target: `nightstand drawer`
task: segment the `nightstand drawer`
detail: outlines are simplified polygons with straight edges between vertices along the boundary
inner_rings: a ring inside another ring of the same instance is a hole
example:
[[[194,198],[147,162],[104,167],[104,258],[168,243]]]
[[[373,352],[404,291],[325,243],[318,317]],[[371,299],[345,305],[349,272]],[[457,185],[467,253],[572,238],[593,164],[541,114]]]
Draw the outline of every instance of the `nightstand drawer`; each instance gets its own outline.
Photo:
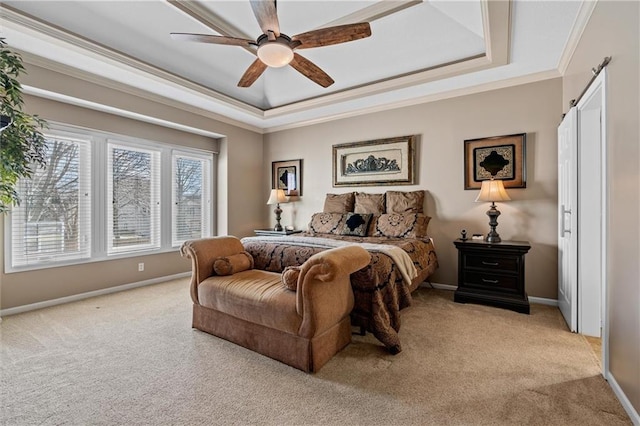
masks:
[[[470,268],[488,270],[504,271],[517,273],[519,264],[519,257],[498,256],[494,255],[490,256],[477,255],[473,254],[464,254],[464,263],[463,268]]]
[[[500,290],[501,292],[516,293],[519,291],[518,287],[519,281],[517,276],[493,274],[489,273],[466,271],[464,274],[464,287],[471,287],[488,290]]]

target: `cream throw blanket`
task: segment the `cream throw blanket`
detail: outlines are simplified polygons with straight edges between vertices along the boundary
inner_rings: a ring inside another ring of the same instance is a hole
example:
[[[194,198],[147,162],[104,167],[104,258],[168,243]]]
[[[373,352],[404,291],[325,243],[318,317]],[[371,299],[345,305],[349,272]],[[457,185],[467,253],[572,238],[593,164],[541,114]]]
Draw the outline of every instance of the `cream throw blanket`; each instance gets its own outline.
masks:
[[[371,252],[377,252],[385,254],[391,258],[400,272],[406,284],[411,285],[413,279],[417,277],[417,271],[409,255],[402,249],[393,245],[369,243],[360,243],[330,239],[330,238],[296,236],[267,236],[242,237],[242,242],[246,241],[264,243],[280,243],[290,245],[324,248],[332,248],[353,245],[357,245]]]

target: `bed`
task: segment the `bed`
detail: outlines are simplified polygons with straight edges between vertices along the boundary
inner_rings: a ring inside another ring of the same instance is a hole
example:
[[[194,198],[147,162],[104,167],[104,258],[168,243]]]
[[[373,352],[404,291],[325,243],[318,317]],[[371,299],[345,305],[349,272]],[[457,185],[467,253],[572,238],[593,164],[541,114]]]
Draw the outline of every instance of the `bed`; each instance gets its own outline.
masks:
[[[285,236],[260,236],[243,238],[242,242],[246,250],[254,257],[254,268],[277,272],[300,265],[315,253],[335,247],[356,244],[368,249],[372,258],[368,266],[351,275],[351,282],[354,293],[355,305],[351,315],[352,326],[371,332],[393,355],[402,350],[398,333],[401,325],[401,310],[411,305],[411,293],[437,269],[438,263],[433,241],[426,233],[430,218],[422,213],[423,191],[404,192],[388,191],[384,194],[351,193],[347,194],[327,194],[323,211],[313,214],[306,232]]]

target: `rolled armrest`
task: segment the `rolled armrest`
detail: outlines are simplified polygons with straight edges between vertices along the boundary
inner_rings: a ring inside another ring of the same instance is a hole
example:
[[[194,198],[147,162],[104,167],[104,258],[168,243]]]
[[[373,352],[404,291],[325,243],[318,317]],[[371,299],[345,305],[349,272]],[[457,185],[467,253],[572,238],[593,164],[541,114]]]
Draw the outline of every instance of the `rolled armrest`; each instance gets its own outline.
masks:
[[[191,290],[191,297],[194,303],[199,304],[197,288],[199,284],[207,278],[212,275],[214,261],[218,258],[233,255],[241,252],[245,249],[238,238],[234,236],[219,236],[217,237],[205,238],[186,241],[181,245],[180,252],[183,257],[191,259],[192,265]]]
[[[320,333],[335,323],[335,318],[349,315],[354,305],[353,293],[349,275],[367,266],[370,262],[372,256],[364,249],[355,245],[336,248],[318,253],[309,258],[301,267],[298,283],[296,307],[298,313],[303,319],[299,333],[302,337],[310,337]]]

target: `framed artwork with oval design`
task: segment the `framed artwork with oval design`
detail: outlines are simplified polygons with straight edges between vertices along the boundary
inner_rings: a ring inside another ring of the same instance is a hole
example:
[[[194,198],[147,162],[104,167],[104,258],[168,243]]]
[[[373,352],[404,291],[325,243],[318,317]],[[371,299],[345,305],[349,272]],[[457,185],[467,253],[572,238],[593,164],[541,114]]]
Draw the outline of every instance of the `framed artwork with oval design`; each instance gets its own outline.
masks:
[[[483,180],[494,178],[503,180],[504,188],[526,188],[526,133],[467,140],[464,141],[464,190],[480,189]]]
[[[376,140],[333,145],[333,187],[346,186],[403,185],[415,184],[415,147],[417,135],[406,136]]]

